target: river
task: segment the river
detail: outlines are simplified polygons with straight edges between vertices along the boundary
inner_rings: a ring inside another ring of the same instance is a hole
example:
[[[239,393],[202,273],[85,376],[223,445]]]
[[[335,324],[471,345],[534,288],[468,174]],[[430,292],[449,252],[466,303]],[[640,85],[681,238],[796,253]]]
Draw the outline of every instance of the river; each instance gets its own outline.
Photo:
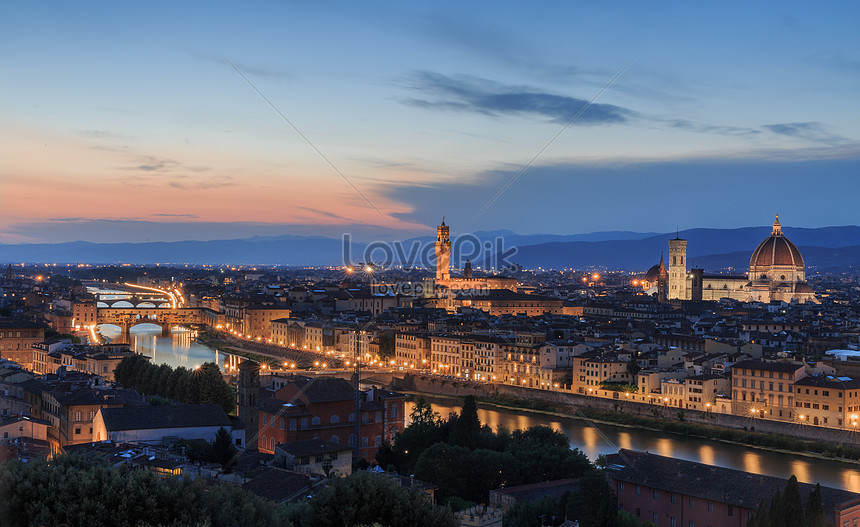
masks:
[[[545,425],[561,431],[569,438],[571,448],[578,448],[594,461],[601,454],[617,452],[619,448],[647,451],[665,456],[784,478],[796,475],[799,481],[848,490],[860,494],[860,465],[787,453],[776,452],[727,443],[607,424],[595,424],[578,419],[561,417],[523,410],[508,410],[479,404],[478,415],[482,423],[495,428],[500,424],[510,429],[521,429],[536,425]],[[442,417],[453,411],[459,412],[462,406],[454,399],[429,396],[423,396]],[[414,404],[407,403],[406,415],[410,414]]]
[[[175,368],[181,366],[191,369],[205,362],[214,362],[223,370],[225,365],[238,366],[238,357],[213,349],[194,340],[192,331],[184,328],[175,328],[169,336],[163,336],[160,326],[144,324],[132,327],[130,347],[135,352],[149,357],[153,364],[166,364]],[[120,327],[109,325],[101,325],[100,330],[101,334],[109,339],[115,339],[120,337]]]

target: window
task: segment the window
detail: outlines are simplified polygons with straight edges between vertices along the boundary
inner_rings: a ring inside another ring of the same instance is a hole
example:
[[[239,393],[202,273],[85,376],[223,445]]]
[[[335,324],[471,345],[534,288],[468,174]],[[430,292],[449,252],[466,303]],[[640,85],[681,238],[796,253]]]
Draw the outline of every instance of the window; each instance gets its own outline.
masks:
[[[306,429],[308,426],[308,421],[306,417],[302,417],[300,421],[300,428],[302,429]]]
[[[641,495],[641,488],[638,484],[636,487],[636,495]]]
[[[674,504],[676,503],[676,497],[674,493],[670,494],[670,501],[673,505]]]
[[[624,484],[623,482],[619,482],[619,491],[622,492],[624,491]]]
[[[324,456],[320,454],[319,454],[315,456],[315,463],[322,463],[324,460]]]
[[[694,521],[690,520],[689,523],[689,527],[695,527]]]
[[[307,465],[311,462],[310,461],[308,456],[304,456],[299,459],[299,464],[302,465]]]
[[[333,443],[339,443],[339,437],[336,435],[332,435],[330,441]]]
[[[689,500],[689,508],[694,508],[694,498],[690,497]]]
[[[707,506],[708,512],[713,512],[713,503],[709,501]]]
[[[733,516],[733,506],[731,505],[727,505],[727,515],[729,516]]]
[[[367,448],[369,445],[369,438],[366,436],[365,436],[361,438],[362,440],[362,448]]]
[[[292,430],[296,430],[297,426],[297,421],[295,418],[291,418],[289,421],[289,429]]]
[[[280,418],[279,426],[280,430],[284,430],[285,428],[285,420],[284,418]]]
[[[263,414],[262,421],[263,426],[266,426],[268,418],[266,414]]]
[[[653,490],[652,492],[653,500],[657,500],[658,498],[658,492],[657,490]]]
[[[672,527],[676,527],[676,518],[673,516],[671,516],[670,519],[670,526]]]
[[[75,435],[80,435],[81,433],[81,429],[80,427],[76,427],[75,430]]]
[[[314,426],[320,425],[321,423],[321,419],[318,417],[316,416],[312,418],[311,423]]]
[[[331,416],[330,421],[331,424],[338,424],[339,422],[339,416],[335,414]]]
[[[266,448],[267,443],[267,439],[266,435],[262,435],[261,439],[262,447],[265,448]]]
[[[75,420],[76,422],[80,422],[82,420],[81,417],[81,413],[80,411],[76,411],[75,414]]]
[[[275,438],[273,437],[271,438],[270,439],[270,446],[269,450],[274,451],[275,447]]]
[[[655,525],[659,525],[658,522],[658,513],[654,512],[652,514],[652,523]]]

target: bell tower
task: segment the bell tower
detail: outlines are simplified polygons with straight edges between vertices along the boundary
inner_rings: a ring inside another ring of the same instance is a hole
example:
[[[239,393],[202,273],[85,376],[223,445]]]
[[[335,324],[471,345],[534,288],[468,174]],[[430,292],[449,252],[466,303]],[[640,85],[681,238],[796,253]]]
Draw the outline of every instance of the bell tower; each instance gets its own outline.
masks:
[[[257,451],[257,436],[259,432],[259,399],[260,382],[259,375],[259,364],[250,360],[243,360],[239,365],[238,394],[238,419],[245,429],[245,449],[253,451]]]
[[[670,250],[669,255],[668,299],[688,300],[687,287],[687,277],[686,256],[687,240],[680,239],[676,234],[676,238],[669,241]]]
[[[449,237],[449,228],[446,224],[443,217],[442,223],[437,228],[437,239],[435,245],[436,267],[436,280],[450,280],[449,260],[451,251],[451,243]]]

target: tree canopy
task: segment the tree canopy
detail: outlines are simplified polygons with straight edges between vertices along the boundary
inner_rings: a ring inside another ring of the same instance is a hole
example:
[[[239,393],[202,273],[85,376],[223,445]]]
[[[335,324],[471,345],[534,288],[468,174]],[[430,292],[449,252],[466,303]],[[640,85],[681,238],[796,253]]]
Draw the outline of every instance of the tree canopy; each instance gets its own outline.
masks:
[[[161,477],[149,470],[122,466],[113,468],[103,462],[72,455],[60,455],[49,460],[34,460],[24,464],[16,460],[5,463],[0,471],[0,518],[10,527],[48,525],[123,527],[130,525],[180,527],[202,525],[214,527],[230,527],[236,525],[291,526],[284,507],[267,501],[232,484],[208,484],[204,478]]]
[[[824,510],[821,488],[818,483],[808,497],[804,507],[799,486],[796,476],[792,475],[781,493],[778,488],[774,493],[769,504],[761,503],[748,523],[748,527],[826,527],[827,523]]]
[[[407,490],[399,482],[388,476],[366,472],[357,472],[345,478],[335,478],[327,488],[306,503],[291,507],[291,518],[297,527],[337,527],[350,525],[377,524],[389,527],[454,527],[458,525],[450,509],[434,505],[426,494],[416,487]]]
[[[146,395],[158,395],[190,404],[207,404],[212,403],[221,405],[225,412],[230,413],[234,411],[236,398],[235,391],[223,378],[219,367],[214,363],[208,362],[193,370],[182,367],[174,369],[167,365],[154,365],[145,356],[134,354],[123,358],[114,371],[116,381],[125,386],[136,389]]]
[[[592,467],[587,457],[577,449],[570,449],[568,438],[562,433],[545,426],[535,426],[528,429],[511,432],[502,427],[494,431],[480,422],[474,397],[466,397],[461,414],[451,413],[446,420],[437,415],[424,399],[419,399],[411,415],[412,422],[405,430],[396,436],[393,444],[382,446],[377,455],[377,461],[385,468],[394,468],[401,474],[414,474],[416,478],[439,486],[438,494],[442,500],[457,498],[477,503],[487,502],[489,490],[505,486],[513,486],[581,476]]]

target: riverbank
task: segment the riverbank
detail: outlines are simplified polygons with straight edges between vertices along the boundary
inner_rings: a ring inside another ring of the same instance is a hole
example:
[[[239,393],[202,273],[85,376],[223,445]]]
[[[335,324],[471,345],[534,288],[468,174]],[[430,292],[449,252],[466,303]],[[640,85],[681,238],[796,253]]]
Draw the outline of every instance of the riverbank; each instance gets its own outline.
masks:
[[[546,415],[582,420],[592,423],[605,424],[624,427],[693,437],[776,452],[791,454],[798,454],[813,458],[828,459],[856,464],[860,464],[860,448],[812,440],[802,440],[770,432],[766,433],[744,430],[739,430],[706,425],[651,418],[589,408],[576,408],[574,413],[560,409],[557,405],[540,401],[518,399],[510,396],[478,397],[479,403],[507,410],[525,410]]]
[[[529,399],[501,392],[500,386],[485,385],[480,391],[471,386],[455,388],[442,386],[448,381],[432,382],[426,386],[420,382],[401,382],[393,382],[391,388],[416,394],[461,400],[464,395],[474,395],[481,404],[507,410],[525,410],[543,415],[574,419],[590,422],[685,436],[743,446],[780,453],[799,454],[811,458],[826,459],[856,464],[860,463],[860,448],[853,445],[860,436],[849,443],[845,438],[831,441],[788,434],[772,430],[755,430],[755,424],[766,424],[759,420],[751,426],[724,426],[723,422],[713,424],[687,421],[674,414],[667,414],[655,416],[643,412],[631,413],[632,408],[622,411],[589,407],[585,403],[595,402],[590,400],[573,402],[573,395],[535,390],[529,390]],[[789,430],[796,434],[806,432],[810,430]],[[772,428],[783,423],[769,422]]]

